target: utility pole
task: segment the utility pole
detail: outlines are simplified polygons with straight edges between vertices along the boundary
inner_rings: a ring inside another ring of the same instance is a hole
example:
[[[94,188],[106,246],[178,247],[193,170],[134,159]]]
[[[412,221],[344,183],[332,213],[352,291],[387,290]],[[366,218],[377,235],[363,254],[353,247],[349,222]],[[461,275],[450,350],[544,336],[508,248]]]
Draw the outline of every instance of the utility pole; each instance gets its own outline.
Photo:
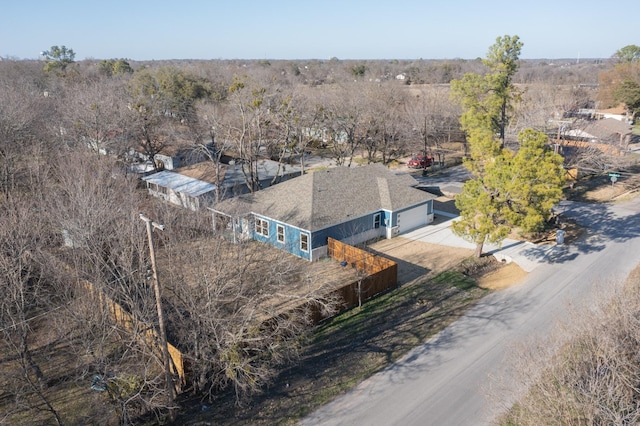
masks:
[[[427,117],[425,114],[424,121],[423,135],[424,143],[424,148],[423,153],[425,156],[426,158],[427,154],[427,144],[428,140],[427,131]]]
[[[170,362],[164,317],[162,306],[160,287],[158,278],[153,240],[152,227],[160,230],[164,230],[165,226],[155,222],[141,213],[139,216],[146,224],[151,264],[153,277],[153,281],[159,325],[159,331],[161,342],[166,384],[167,390],[169,397],[169,408],[170,416],[173,420],[174,415],[173,405],[176,397],[172,374],[170,368]]]

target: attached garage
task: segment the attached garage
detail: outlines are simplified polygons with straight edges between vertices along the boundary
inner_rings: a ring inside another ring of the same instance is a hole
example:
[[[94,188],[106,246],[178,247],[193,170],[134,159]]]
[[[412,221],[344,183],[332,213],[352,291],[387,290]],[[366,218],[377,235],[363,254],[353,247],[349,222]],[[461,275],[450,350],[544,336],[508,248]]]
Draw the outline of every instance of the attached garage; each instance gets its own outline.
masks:
[[[426,225],[433,219],[429,220],[430,214],[431,212],[428,211],[430,203],[425,204],[397,213],[397,224],[398,234],[402,234],[419,227]]]

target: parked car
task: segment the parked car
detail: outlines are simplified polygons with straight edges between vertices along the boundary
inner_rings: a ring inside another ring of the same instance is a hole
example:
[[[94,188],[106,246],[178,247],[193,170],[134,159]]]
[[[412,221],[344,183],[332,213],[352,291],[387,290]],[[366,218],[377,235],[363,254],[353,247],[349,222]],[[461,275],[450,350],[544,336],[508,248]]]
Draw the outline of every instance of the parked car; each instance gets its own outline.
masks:
[[[410,159],[407,164],[409,168],[413,168],[416,169],[430,167],[433,162],[433,157],[424,155],[417,155]]]

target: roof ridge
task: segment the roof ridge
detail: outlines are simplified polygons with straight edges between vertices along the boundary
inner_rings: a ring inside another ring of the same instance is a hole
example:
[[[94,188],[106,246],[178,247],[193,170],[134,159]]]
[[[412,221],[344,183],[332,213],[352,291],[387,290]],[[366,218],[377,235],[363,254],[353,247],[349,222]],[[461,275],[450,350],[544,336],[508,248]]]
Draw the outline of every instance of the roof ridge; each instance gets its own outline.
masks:
[[[382,208],[391,209],[392,202],[391,201],[391,195],[389,185],[389,181],[386,177],[378,176],[377,178],[378,192],[380,199],[380,204]]]

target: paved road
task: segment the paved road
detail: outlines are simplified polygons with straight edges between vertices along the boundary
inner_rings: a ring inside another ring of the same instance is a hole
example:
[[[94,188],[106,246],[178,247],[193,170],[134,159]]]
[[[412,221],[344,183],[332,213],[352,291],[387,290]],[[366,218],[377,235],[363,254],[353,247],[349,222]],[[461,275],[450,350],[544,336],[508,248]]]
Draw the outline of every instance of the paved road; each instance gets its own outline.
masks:
[[[318,410],[301,422],[305,425],[485,425],[512,403],[520,389],[509,370],[508,354],[512,346],[529,338],[546,333],[558,319],[567,319],[569,305],[580,306],[593,298],[595,289],[615,287],[640,261],[640,200],[618,205],[594,205],[564,202],[557,209],[591,230],[581,241],[567,246],[559,246],[541,256],[539,265],[531,271],[525,281],[514,287],[490,294],[465,316],[387,369],[365,381],[346,394]]]
[[[462,189],[463,183],[472,177],[469,171],[462,165],[457,165],[459,166],[450,167],[440,170],[431,170],[424,176],[419,173],[412,173],[412,176],[419,182],[417,187],[434,193],[442,193],[450,196],[460,193]]]

